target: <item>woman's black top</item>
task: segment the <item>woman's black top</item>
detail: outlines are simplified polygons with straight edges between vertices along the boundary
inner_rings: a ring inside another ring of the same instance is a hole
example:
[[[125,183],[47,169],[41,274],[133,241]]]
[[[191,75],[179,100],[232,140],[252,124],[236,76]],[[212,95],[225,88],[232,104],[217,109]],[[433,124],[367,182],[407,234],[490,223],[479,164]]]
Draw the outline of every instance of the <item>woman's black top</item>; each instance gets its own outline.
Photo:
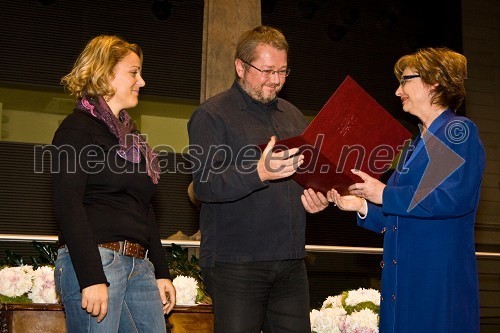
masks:
[[[59,242],[67,246],[81,289],[98,283],[107,283],[102,266],[97,244],[124,240],[139,243],[149,250],[148,256],[155,268],[156,278],[170,278],[159,236],[151,203],[152,198],[156,191],[156,186],[147,174],[144,157],[136,164],[117,156],[118,140],[103,122],[82,111],[76,110],[62,122],[55,134],[51,150],[52,160],[51,171],[53,175],[55,213],[60,227]]]

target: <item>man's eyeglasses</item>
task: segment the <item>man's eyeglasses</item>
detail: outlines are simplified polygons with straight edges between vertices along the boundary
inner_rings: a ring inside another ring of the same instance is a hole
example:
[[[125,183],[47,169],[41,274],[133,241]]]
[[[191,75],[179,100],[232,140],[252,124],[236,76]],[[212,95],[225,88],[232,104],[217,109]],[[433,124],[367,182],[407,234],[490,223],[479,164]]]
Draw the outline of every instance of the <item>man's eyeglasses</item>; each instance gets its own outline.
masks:
[[[281,69],[277,71],[268,69],[269,70],[262,70],[249,63],[245,61],[240,59],[242,62],[251,67],[261,72],[261,76],[265,78],[268,78],[278,73],[279,77],[287,77],[290,73],[291,70],[289,68],[283,69]]]
[[[407,81],[414,78],[420,77],[420,75],[419,74],[416,74],[412,75],[405,75],[400,78],[400,85],[403,86],[406,84],[406,80]]]

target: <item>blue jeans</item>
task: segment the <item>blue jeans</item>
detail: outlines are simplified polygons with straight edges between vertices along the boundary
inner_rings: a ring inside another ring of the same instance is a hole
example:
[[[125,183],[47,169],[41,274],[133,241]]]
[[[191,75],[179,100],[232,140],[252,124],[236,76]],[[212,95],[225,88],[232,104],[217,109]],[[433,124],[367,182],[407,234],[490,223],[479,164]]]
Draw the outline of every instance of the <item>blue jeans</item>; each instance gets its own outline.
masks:
[[[155,277],[153,264],[148,259],[136,259],[105,248],[99,248],[105,275],[110,285],[108,289],[108,314],[99,324],[96,318],[86,312],[81,305],[82,297],[79,284],[66,246],[58,250],[55,272],[55,279],[56,289],[64,305],[66,318],[66,330],[70,333],[94,333],[98,332],[105,333],[162,333],[166,332],[165,318],[163,313],[161,300]]]
[[[214,267],[206,267],[202,268],[204,283],[213,301],[215,333],[260,333],[261,329],[265,333],[303,333],[310,332],[310,321],[309,317],[310,305],[307,273],[304,260],[285,260],[281,261],[238,263],[230,263],[216,262]]]

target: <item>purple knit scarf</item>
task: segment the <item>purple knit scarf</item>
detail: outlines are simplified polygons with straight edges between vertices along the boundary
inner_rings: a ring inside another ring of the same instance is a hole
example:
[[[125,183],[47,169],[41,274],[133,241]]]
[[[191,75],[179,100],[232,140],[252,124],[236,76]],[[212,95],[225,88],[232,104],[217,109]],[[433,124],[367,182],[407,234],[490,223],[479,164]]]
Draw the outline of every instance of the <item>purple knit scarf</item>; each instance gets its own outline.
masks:
[[[118,138],[120,147],[117,152],[120,157],[134,163],[139,163],[141,160],[141,154],[146,160],[147,172],[153,183],[157,185],[159,177],[160,170],[157,156],[148,145],[137,129],[134,121],[125,110],[121,110],[119,114],[119,119],[115,116],[105,101],[103,97],[99,96],[95,97],[85,96],[77,102],[77,109],[88,113],[94,117],[104,122],[112,133]]]

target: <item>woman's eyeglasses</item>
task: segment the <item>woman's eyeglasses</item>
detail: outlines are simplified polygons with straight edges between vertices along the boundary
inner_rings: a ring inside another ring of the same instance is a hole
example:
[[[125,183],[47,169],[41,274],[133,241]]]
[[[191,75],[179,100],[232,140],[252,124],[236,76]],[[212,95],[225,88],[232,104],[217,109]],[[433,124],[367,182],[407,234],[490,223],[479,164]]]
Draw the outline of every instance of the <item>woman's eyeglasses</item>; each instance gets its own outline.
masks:
[[[408,80],[419,77],[421,76],[419,74],[415,74],[413,75],[405,75],[400,78],[400,82],[399,80],[401,86],[404,86]]]

